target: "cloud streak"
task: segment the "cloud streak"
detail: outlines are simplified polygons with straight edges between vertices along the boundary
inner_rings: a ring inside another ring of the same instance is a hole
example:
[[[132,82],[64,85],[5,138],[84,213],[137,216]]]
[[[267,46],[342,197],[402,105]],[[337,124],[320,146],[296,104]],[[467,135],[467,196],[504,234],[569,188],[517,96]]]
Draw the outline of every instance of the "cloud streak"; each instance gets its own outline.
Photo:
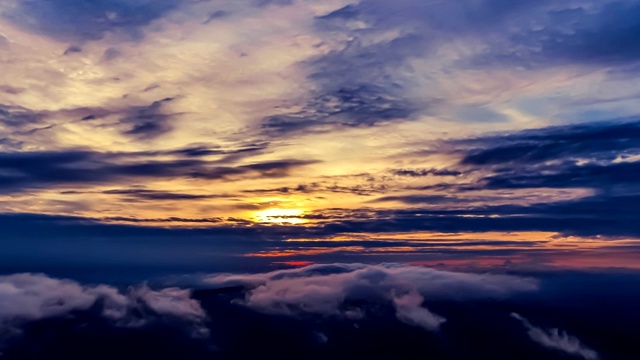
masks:
[[[190,157],[171,160],[157,160],[140,158],[142,154],[112,153],[104,153],[77,150],[76,151],[42,152],[10,152],[0,153],[0,168],[4,173],[0,175],[0,187],[9,192],[35,187],[78,183],[83,184],[116,182],[128,178],[170,178],[183,177],[195,179],[217,180],[231,178],[264,177],[282,177],[287,175],[291,169],[315,163],[317,161],[289,159],[261,162],[232,166]]]
[[[576,338],[566,333],[555,328],[554,329],[546,330],[532,325],[527,319],[516,313],[512,313],[511,316],[519,321],[527,328],[529,337],[535,342],[549,349],[557,350],[589,360],[594,360],[598,359],[598,354],[594,351],[586,347]]]

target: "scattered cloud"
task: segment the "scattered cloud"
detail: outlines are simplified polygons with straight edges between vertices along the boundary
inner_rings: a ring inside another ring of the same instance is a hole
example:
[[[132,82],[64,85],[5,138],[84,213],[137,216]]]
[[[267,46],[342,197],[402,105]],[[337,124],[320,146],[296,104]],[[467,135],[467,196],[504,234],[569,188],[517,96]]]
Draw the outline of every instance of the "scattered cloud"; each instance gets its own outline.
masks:
[[[76,282],[69,280],[51,278],[45,275],[24,273],[0,276],[0,326],[14,328],[25,322],[48,318],[66,316],[77,311],[85,311],[96,307],[100,308],[102,316],[122,326],[141,326],[157,317],[170,317],[175,320],[193,325],[195,333],[207,334],[203,324],[207,316],[197,301],[190,297],[190,291],[174,288],[153,290],[145,286],[136,287],[124,292],[108,285],[84,286]]]
[[[547,330],[534,326],[525,318],[518,314],[512,312],[511,316],[521,322],[528,330],[529,337],[538,344],[550,349],[562,351],[572,355],[578,356],[588,360],[594,360],[599,358],[596,352],[586,347],[576,338],[566,333],[555,328]]]

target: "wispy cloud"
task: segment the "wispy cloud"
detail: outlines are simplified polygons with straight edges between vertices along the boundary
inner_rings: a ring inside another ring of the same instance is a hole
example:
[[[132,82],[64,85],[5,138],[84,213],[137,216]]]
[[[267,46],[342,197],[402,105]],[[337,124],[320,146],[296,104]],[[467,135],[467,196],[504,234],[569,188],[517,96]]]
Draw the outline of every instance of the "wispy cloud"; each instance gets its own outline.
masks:
[[[534,326],[525,318],[518,314],[512,312],[511,316],[521,322],[528,330],[529,337],[538,344],[550,349],[557,350],[589,360],[594,360],[599,358],[596,352],[586,347],[576,338],[566,333],[555,328],[547,330]]]

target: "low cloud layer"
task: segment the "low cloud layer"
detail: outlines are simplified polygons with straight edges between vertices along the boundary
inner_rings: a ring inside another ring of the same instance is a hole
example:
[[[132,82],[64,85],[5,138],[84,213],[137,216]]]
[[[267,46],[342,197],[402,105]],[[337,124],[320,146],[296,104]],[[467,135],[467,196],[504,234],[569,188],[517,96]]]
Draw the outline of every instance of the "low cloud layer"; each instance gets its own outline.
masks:
[[[573,355],[581,357],[587,360],[594,360],[598,359],[598,354],[592,350],[583,345],[577,338],[555,328],[547,330],[532,325],[527,319],[516,313],[512,313],[511,316],[521,322],[527,328],[529,336],[533,341],[547,348],[561,351]]]
[[[165,317],[187,324],[192,330],[194,335],[206,335],[208,330],[202,325],[206,318],[206,314],[198,302],[190,297],[190,291],[176,288],[169,288],[154,290],[146,286],[133,287],[123,292],[109,285],[84,286],[71,280],[57,279],[41,274],[22,273],[0,277],[0,336],[6,332],[10,334],[19,331],[21,324],[48,318],[67,316],[74,312],[98,309],[103,317],[119,326],[132,327],[142,326],[151,321]]]
[[[242,275],[214,275],[206,279],[207,284],[219,286],[244,286],[249,288],[242,304],[262,312],[274,314],[297,315],[312,314],[330,316],[335,315],[350,318],[362,317],[365,310],[355,304],[362,302],[383,302],[390,303],[395,307],[397,320],[429,330],[437,330],[445,319],[429,311],[423,304],[424,300],[473,300],[491,298],[502,298],[517,293],[537,290],[536,280],[503,275],[459,273],[442,271],[426,268],[395,264],[370,265],[354,264],[333,264],[331,265],[314,265],[298,269],[284,270],[264,274]]]
[[[527,276],[451,272],[398,264],[365,265],[359,264],[328,264],[262,273],[197,275],[154,279],[154,287],[139,285],[119,288],[109,285],[93,285],[54,278],[41,274],[15,274],[0,277],[0,350],[6,360],[43,358],[86,359],[152,358],[157,359],[247,359],[251,358],[306,359],[346,358],[358,353],[358,358],[377,359],[393,356],[404,359],[520,359],[525,360],[581,358],[585,360],[637,358],[638,317],[635,312],[639,291],[637,274],[556,272],[553,276],[531,273]],[[513,310],[535,319],[552,318],[554,323],[582,339],[561,331],[532,324]],[[590,294],[590,301],[577,306],[572,305],[583,300],[585,294]],[[599,291],[604,283],[610,287],[606,293]]]

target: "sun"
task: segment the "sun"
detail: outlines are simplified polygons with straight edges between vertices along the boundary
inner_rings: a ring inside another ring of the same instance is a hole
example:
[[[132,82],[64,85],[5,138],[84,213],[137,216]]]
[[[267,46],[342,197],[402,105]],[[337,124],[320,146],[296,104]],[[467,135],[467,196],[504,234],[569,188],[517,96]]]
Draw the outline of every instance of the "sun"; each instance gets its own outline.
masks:
[[[305,210],[299,209],[289,209],[275,208],[272,208],[261,211],[255,213],[255,218],[258,222],[265,223],[290,224],[302,224],[308,222],[306,219],[301,218]]]

